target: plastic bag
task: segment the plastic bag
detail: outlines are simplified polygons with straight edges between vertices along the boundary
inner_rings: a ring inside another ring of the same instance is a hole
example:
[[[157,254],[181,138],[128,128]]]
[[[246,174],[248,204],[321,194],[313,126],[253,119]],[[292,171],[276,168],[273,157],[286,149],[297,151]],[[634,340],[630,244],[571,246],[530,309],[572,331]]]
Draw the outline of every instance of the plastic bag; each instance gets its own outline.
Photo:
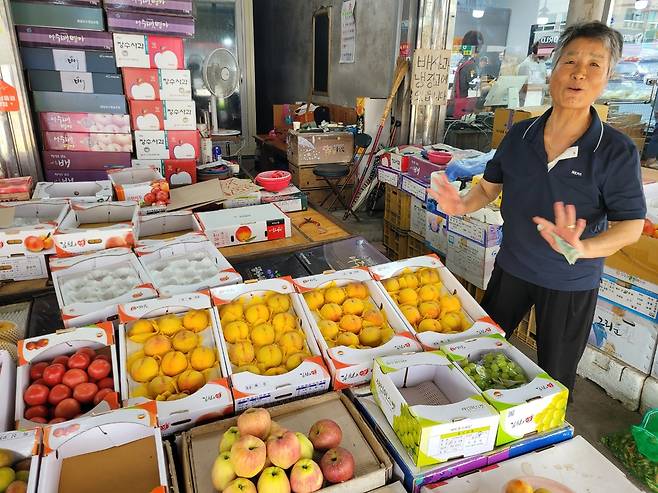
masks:
[[[658,463],[652,461],[643,455],[638,449],[635,439],[630,431],[616,433],[603,437],[601,440],[630,473],[649,487],[654,492],[658,493]]]
[[[510,389],[518,387],[527,383],[528,379],[523,370],[517,363],[511,360],[503,352],[489,352],[482,357],[479,361],[466,363],[463,369],[481,390],[496,389]]]
[[[483,173],[487,164],[493,157],[495,153],[495,149],[485,154],[479,156],[466,159],[457,159],[450,162],[445,171],[449,181],[453,181],[459,178],[471,178],[476,175]]]
[[[650,410],[646,413],[642,422],[639,426],[632,426],[631,431],[636,443],[639,452],[653,462],[658,462],[658,407]]]

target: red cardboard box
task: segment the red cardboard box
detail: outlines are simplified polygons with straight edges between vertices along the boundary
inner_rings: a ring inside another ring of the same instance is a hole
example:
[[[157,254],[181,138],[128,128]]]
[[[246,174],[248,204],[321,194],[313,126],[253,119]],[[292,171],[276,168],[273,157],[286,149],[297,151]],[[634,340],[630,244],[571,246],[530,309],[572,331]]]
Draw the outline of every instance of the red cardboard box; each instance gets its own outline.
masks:
[[[198,159],[200,155],[200,140],[198,131],[135,131],[135,138],[136,154],[138,159]]]
[[[132,100],[130,103],[130,115],[133,129],[150,131],[155,130],[196,130],[196,108],[194,100],[186,101],[152,101]]]
[[[192,184],[197,182],[196,165],[196,160],[164,160],[165,172],[165,177],[167,181],[172,187],[181,186]]]
[[[114,33],[113,38],[114,48],[117,67],[153,68],[166,69],[184,69],[184,47],[182,38],[168,37],[153,35]]]
[[[191,79],[189,70],[167,70],[132,68],[122,68],[125,95],[130,100],[164,100],[187,101],[192,99],[191,90]]]

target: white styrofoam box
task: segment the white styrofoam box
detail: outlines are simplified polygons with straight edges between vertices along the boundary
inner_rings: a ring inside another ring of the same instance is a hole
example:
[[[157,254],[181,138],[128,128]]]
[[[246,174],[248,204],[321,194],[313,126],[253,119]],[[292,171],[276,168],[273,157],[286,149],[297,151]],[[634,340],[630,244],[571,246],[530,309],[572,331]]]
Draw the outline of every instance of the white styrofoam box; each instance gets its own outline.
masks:
[[[632,311],[648,320],[658,324],[658,286],[652,283],[618,270],[605,266],[599,291],[599,296],[613,304]]]
[[[401,182],[400,189],[406,192],[424,202],[427,197],[427,190],[428,184],[422,182],[405,174],[401,174]]]
[[[41,436],[37,429],[27,431],[8,431],[0,434],[0,449],[11,452],[12,461],[18,461],[24,459],[30,458],[30,472],[27,483],[26,493],[35,493],[37,489],[40,459],[39,452],[41,441]]]
[[[600,298],[597,303],[588,343],[647,374],[651,373],[658,336],[658,324],[652,322],[632,311],[612,304]]]
[[[3,432],[14,429],[14,401],[16,390],[16,364],[7,350],[0,350],[0,395],[4,395],[0,402],[0,432]]]
[[[47,200],[51,199],[58,200],[66,199],[73,200],[77,202],[107,202],[112,200],[113,193],[111,184],[109,180],[100,180],[102,181],[80,182],[63,182],[59,183],[47,182],[38,182],[35,187],[32,198],[32,200]]]
[[[425,226],[424,235],[426,243],[432,250],[444,256],[446,255],[448,248],[448,233],[447,231],[449,218],[450,217],[441,212],[433,213],[428,210],[425,217]]]
[[[518,478],[527,478],[533,488],[544,488],[548,491],[565,493],[570,492],[608,492],[641,493],[618,468],[582,437],[578,436],[571,440],[490,466],[468,475],[455,477],[422,487],[421,493],[501,493],[507,491],[506,486],[510,480]]]
[[[588,345],[578,365],[577,373],[581,376],[601,386],[609,396],[620,401],[624,407],[635,412],[639,407],[642,390],[647,375],[630,367],[613,357]]]
[[[66,327],[75,327],[107,320],[117,315],[118,304],[130,301],[144,300],[158,296],[158,292],[154,287],[150,278],[133,252],[128,248],[114,248],[74,257],[51,258],[50,263],[53,282],[63,322]],[[86,289],[85,285],[77,287],[76,283],[90,275],[98,276],[104,272],[105,278],[99,280],[99,291],[95,301],[69,300],[64,290],[63,285],[71,281],[78,291]],[[136,275],[138,284],[125,289],[125,282]],[[115,277],[109,275],[108,271],[114,271]],[[101,294],[105,295],[104,299],[99,299]],[[124,286],[120,286],[120,282],[124,282]]]
[[[640,405],[640,414],[644,415],[649,409],[658,408],[658,380],[652,377],[648,377],[645,381],[642,389]]]
[[[447,238],[446,267],[454,274],[464,279],[468,282],[481,289],[486,289],[494,267],[496,255],[500,249],[500,245],[490,247],[486,247],[476,242],[448,231]],[[450,217],[448,224],[449,230],[454,217]]]
[[[425,236],[426,220],[427,213],[424,202],[416,197],[411,197],[410,214],[410,230],[423,238]]]
[[[45,255],[39,255],[37,256],[27,256],[5,257],[0,257],[0,281],[17,281],[37,279],[48,278],[49,276],[47,268]]]
[[[385,184],[389,184],[397,188],[399,187],[400,183],[400,173],[388,167],[382,166],[378,166],[377,171],[378,181]]]
[[[448,231],[470,240],[479,245],[490,247],[501,245],[502,241],[503,229],[501,224],[493,223],[489,221],[497,221],[499,213],[495,211],[485,209],[481,220],[473,216],[451,216]],[[495,217],[490,218],[485,214],[488,214]]]

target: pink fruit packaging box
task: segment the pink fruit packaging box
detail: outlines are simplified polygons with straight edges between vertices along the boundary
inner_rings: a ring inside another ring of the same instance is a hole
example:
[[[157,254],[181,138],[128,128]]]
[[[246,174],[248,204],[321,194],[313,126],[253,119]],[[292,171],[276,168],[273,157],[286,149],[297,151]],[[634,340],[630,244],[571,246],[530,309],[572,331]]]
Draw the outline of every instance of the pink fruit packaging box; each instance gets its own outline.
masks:
[[[108,30],[111,32],[131,32],[166,35],[188,38],[194,37],[195,31],[195,19],[191,17],[165,15],[142,12],[129,12],[121,10],[106,10]]]
[[[98,152],[76,151],[42,151],[42,161],[46,171],[51,170],[71,172],[80,171],[94,171],[103,173],[103,177],[94,179],[107,179],[106,170],[120,168],[127,168],[131,166],[131,154],[128,152]]]
[[[44,132],[44,140],[45,150],[66,151],[101,152],[107,152],[128,153],[132,152],[132,136],[128,134],[88,133],[62,132]]]
[[[28,46],[76,49],[84,49],[108,51],[112,51],[113,47],[112,40],[112,34],[107,32],[54,28],[27,26],[16,26],[19,44],[22,46]]]
[[[130,134],[131,129],[130,124],[130,115],[98,113],[74,113],[52,112],[44,112],[39,114],[39,118],[42,131],[57,132],[70,132],[93,133],[116,134]]]

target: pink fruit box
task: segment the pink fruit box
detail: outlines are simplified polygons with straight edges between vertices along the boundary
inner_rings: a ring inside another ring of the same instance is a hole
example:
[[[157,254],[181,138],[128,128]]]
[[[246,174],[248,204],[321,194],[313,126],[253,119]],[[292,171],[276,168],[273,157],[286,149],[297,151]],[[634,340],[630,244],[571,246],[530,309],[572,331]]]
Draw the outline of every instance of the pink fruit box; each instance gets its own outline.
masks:
[[[138,217],[139,207],[136,201],[114,201],[94,204],[76,202],[72,202],[70,209],[65,217],[59,224],[54,236],[55,250],[58,257],[65,257],[117,247],[132,247],[138,234]]]
[[[41,431],[40,429],[25,431],[8,431],[0,434],[0,449],[11,452],[13,460],[17,461],[30,458],[30,472],[27,483],[26,493],[37,493],[37,481],[40,461]]]
[[[148,272],[161,296],[187,293],[220,286],[242,283],[242,277],[202,232],[193,232],[165,240],[153,240],[139,241],[135,248],[135,252],[144,268]],[[157,270],[164,262],[168,263],[189,258],[195,255],[203,255],[203,259],[210,259],[212,266],[208,268],[206,277],[195,282],[189,283],[184,283],[182,277],[190,274],[187,273],[177,276],[172,280],[172,284],[161,284]]]
[[[154,404],[138,406],[111,411],[91,417],[79,418],[45,428],[43,440],[43,451],[39,472],[39,493],[56,493],[60,491],[87,492],[92,484],[110,484],[118,491],[142,491],[152,493],[165,493],[169,491],[167,466],[163,446],[162,437],[157,425],[157,419]]]
[[[37,201],[4,203],[0,204],[0,215],[4,224],[10,226],[0,227],[0,256],[6,257],[17,255],[42,255],[55,253],[54,240],[53,235],[58,227],[65,218],[69,210],[69,203],[63,199],[62,201]]]
[[[44,138],[45,150],[66,151],[97,152],[132,152],[132,137],[130,134],[108,133],[87,133],[65,132],[55,132],[45,131]]]
[[[485,335],[498,334],[504,335],[503,331],[488,315],[484,310],[443,264],[435,254],[430,254],[422,256],[369,267],[372,277],[376,280],[376,284],[380,291],[395,308],[404,322],[408,330],[413,333],[423,346],[425,350],[436,350],[441,346],[451,342]],[[390,278],[396,277],[404,273],[414,273],[422,268],[437,269],[443,287],[442,294],[455,293],[460,300],[462,309],[472,326],[463,332],[452,334],[428,331],[418,333],[405,317],[397,304],[386,290],[382,282]]]
[[[386,296],[380,290],[366,268],[356,268],[295,279],[294,283],[297,291],[297,298],[304,308],[305,314],[332,375],[332,384],[334,389],[341,389],[366,383],[370,381],[372,375],[374,360],[378,357],[404,353],[421,351],[422,347],[408,328],[400,314]],[[302,294],[317,289],[322,289],[331,285],[342,287],[351,283],[364,283],[369,293],[369,299],[376,307],[384,312],[387,322],[396,334],[387,342],[378,347],[366,349],[362,349],[343,346],[329,347],[319,329],[316,318],[318,314],[311,310]]]
[[[124,405],[128,406],[146,403],[155,403],[161,432],[166,436],[185,430],[203,422],[213,420],[233,413],[233,399],[229,385],[228,373],[221,354],[222,347],[218,324],[218,316],[212,304],[209,292],[204,291],[119,305],[119,354],[121,365],[121,394]],[[126,367],[129,356],[141,346],[128,338],[127,333],[135,321],[142,319],[152,319],[168,314],[182,315],[191,310],[204,310],[209,314],[210,326],[199,333],[204,346],[217,350],[218,354],[219,375],[207,379],[205,384],[187,397],[172,401],[154,400],[144,397],[130,397],[136,383],[130,378]]]
[[[130,115],[96,113],[71,113],[43,112],[39,114],[41,130],[51,132],[80,132],[114,134],[130,134]]]
[[[112,248],[104,251],[64,258],[50,257],[50,267],[55,291],[65,327],[77,327],[113,319],[117,316],[119,303],[154,298],[159,295],[150,278],[130,248]],[[99,291],[93,299],[89,299],[86,284],[90,272],[101,276],[102,271],[106,272],[100,282]],[[127,279],[125,273],[130,274],[134,281]]]
[[[248,301],[256,297],[263,297],[269,291],[290,296],[292,310],[302,331],[305,335],[305,342],[311,355],[302,361],[300,365],[284,374],[267,376],[245,371],[234,373],[221,323],[218,315],[218,324],[221,337],[222,351],[225,366],[229,372],[236,412],[252,407],[257,407],[275,403],[280,400],[297,399],[327,391],[330,386],[330,374],[323,362],[320,349],[317,344],[300,299],[295,292],[295,287],[290,277],[257,281],[248,281],[242,284],[217,288],[211,290],[214,305],[220,309],[224,305],[240,299]]]
[[[48,362],[58,356],[69,356],[79,349],[85,347],[93,349],[99,353],[110,357],[115,391],[109,394],[107,398],[82,415],[86,417],[105,412],[111,409],[119,407],[119,390],[118,367],[115,347],[113,326],[111,322],[106,322],[82,327],[72,330],[63,330],[43,336],[19,341],[18,346],[19,356],[16,383],[15,418],[16,429],[27,430],[47,426],[24,418],[26,407],[22,396],[30,383],[30,365],[43,361]]]

